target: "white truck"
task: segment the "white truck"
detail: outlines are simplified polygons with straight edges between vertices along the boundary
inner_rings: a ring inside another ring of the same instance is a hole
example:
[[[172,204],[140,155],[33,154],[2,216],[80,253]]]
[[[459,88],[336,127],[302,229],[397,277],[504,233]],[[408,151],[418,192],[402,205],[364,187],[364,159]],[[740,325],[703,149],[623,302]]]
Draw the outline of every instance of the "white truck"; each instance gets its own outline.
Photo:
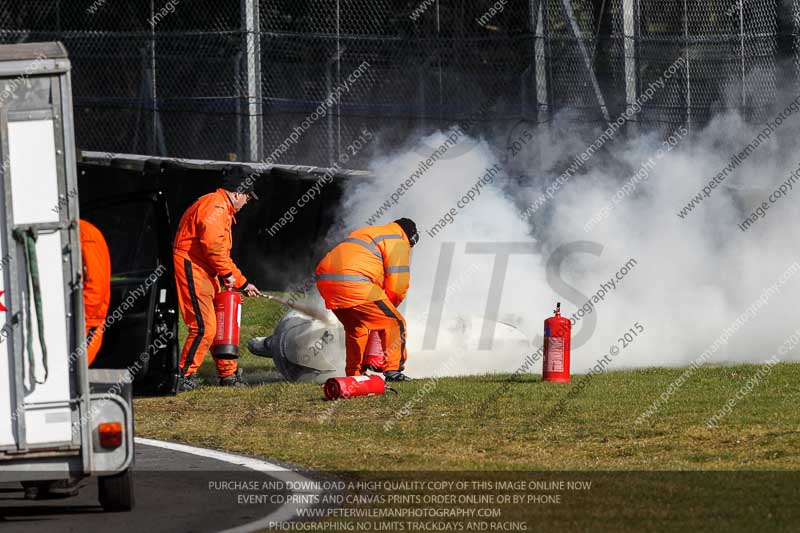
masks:
[[[0,257],[0,465],[0,482],[22,482],[28,486],[71,485],[91,475],[98,478],[100,504],[108,511],[132,510],[134,503],[132,465],[134,453],[130,372],[123,370],[88,370],[86,357],[77,186],[69,58],[61,43],[32,43],[0,46]]]

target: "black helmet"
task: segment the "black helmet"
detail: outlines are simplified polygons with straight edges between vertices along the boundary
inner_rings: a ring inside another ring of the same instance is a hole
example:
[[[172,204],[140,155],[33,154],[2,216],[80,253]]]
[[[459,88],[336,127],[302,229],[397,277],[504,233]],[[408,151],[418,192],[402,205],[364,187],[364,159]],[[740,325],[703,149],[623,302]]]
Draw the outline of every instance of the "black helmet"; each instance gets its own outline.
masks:
[[[408,238],[411,246],[412,247],[419,241],[419,236],[416,225],[411,219],[405,218],[401,218],[393,221],[401,227]]]
[[[254,191],[256,179],[259,173],[248,168],[242,165],[230,165],[223,168],[222,187],[225,189],[233,192],[237,192],[249,195],[258,201],[258,197]]]

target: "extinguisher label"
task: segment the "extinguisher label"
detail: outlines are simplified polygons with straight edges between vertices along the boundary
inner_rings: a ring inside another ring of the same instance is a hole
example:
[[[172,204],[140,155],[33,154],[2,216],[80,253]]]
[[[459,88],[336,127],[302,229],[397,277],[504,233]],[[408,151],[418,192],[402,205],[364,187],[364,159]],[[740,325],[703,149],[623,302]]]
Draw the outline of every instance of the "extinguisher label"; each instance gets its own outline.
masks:
[[[547,340],[547,366],[546,371],[551,372],[564,372],[564,339],[561,337],[549,337]]]
[[[222,341],[224,338],[224,312],[219,310],[216,315],[217,326],[215,340],[218,341]]]
[[[241,327],[241,322],[242,306],[241,304],[237,304],[237,328]]]
[[[363,376],[354,376],[353,378],[356,382],[360,382],[369,381],[371,377],[362,375]]]

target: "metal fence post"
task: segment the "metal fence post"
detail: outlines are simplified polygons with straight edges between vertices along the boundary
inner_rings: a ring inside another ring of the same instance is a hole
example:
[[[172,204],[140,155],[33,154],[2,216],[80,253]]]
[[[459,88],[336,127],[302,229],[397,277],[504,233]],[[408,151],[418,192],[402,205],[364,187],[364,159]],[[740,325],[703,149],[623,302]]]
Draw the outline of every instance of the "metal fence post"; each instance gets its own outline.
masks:
[[[584,37],[577,20],[572,4],[572,0],[562,0],[561,2],[564,14],[573,37],[583,60],[587,73],[588,77],[593,89],[601,115],[607,123],[610,121],[610,116],[594,69],[593,60],[588,51],[586,46]]]
[[[547,62],[548,58],[546,53],[545,46],[544,19],[545,15],[543,5],[545,3],[538,0],[530,0],[530,9],[534,34],[534,56],[536,88],[537,116],[537,122],[541,124],[549,120],[549,106]]]
[[[742,113],[747,116],[746,99],[746,67],[745,62],[744,19],[743,0],[738,0],[739,16],[740,46],[741,78],[741,103]]]
[[[793,0],[791,7],[792,31],[792,46],[794,70],[793,75],[794,88],[800,87],[800,0]]]
[[[151,27],[150,31],[149,56],[149,86],[150,92],[149,96],[151,101],[152,111],[150,134],[147,145],[147,149],[150,155],[166,155],[157,152],[158,124],[158,104],[157,100],[156,57],[155,26],[153,23],[155,10],[154,0],[150,0],[150,17],[149,19]]]
[[[244,38],[246,58],[247,92],[247,150],[246,157],[248,161],[260,161],[264,158],[263,139],[263,108],[261,78],[261,61],[259,15],[259,5],[258,0],[241,0],[242,18],[245,33]]]
[[[692,104],[691,91],[691,66],[690,51],[689,28],[689,13],[687,0],[684,0],[683,5],[684,31],[686,66],[686,129],[691,132],[692,120],[692,112],[691,108]]]
[[[337,49],[336,72],[336,88],[340,87],[342,82],[341,69],[342,46],[341,45],[341,0],[337,0],[336,15],[336,43]],[[336,103],[336,157],[339,158],[341,154],[341,98],[337,98]]]
[[[623,0],[623,30],[624,52],[625,78],[626,105],[629,109],[634,106],[638,98],[638,66],[636,25],[638,1],[632,0]],[[629,122],[628,128],[635,129],[637,124],[635,119]]]

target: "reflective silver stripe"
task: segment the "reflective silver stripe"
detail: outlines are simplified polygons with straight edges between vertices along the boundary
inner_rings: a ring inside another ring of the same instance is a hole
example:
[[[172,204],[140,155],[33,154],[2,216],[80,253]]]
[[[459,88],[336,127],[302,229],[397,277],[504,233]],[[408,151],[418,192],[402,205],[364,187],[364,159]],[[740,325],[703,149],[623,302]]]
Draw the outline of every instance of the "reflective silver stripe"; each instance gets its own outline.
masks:
[[[377,243],[388,239],[403,239],[403,236],[398,234],[388,234],[386,235],[382,235],[372,238],[373,242]]]
[[[365,276],[349,274],[322,274],[314,276],[317,281],[340,281],[363,282],[371,282],[372,280]]]
[[[386,274],[401,273],[405,273],[410,272],[410,266],[393,266],[385,269]]]
[[[370,242],[366,242],[360,239],[352,238],[348,238],[341,242],[348,243],[352,243],[360,245],[366,248],[378,258],[382,260],[382,256],[379,250],[374,244]]]

